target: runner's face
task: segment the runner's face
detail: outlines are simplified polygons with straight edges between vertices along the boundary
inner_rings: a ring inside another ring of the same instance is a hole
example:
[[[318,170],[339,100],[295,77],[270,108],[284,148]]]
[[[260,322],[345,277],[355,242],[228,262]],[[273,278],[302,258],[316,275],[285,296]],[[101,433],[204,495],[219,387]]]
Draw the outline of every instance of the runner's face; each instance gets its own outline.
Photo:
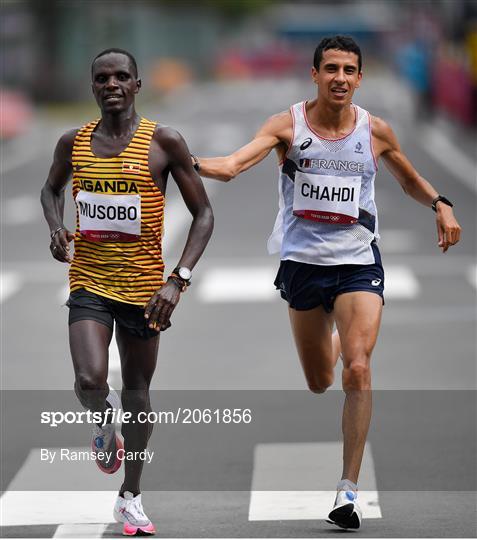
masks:
[[[315,83],[318,85],[320,98],[336,105],[347,105],[351,103],[355,89],[359,87],[362,75],[359,71],[358,64],[358,57],[356,53],[331,49],[323,52],[322,59],[318,70],[312,67],[312,77]]]
[[[92,78],[92,90],[99,107],[104,112],[117,113],[126,110],[134,104],[135,96],[138,92],[141,85],[141,80],[136,78],[134,70],[130,60],[126,55],[118,53],[110,53],[99,58],[93,63]]]

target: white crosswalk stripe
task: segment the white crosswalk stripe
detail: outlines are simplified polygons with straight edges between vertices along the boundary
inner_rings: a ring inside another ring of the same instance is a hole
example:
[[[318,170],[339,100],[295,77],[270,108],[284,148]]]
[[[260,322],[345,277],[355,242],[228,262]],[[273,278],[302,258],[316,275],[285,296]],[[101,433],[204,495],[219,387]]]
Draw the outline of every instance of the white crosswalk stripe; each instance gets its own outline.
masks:
[[[403,266],[385,266],[385,298],[400,299],[411,299],[417,297],[420,291],[420,285],[414,273],[409,267]]]
[[[112,491],[15,491],[9,489],[2,496],[0,502],[2,509],[2,526],[40,525],[57,524],[90,524],[107,523],[112,521],[112,511],[117,495],[117,490]],[[105,487],[103,482],[101,487]]]
[[[319,443],[294,443],[260,444],[255,447],[252,486],[249,509],[249,521],[325,519],[331,511],[336,493],[334,487],[341,471],[342,461],[342,444],[337,442],[321,442]],[[358,499],[365,519],[382,517],[376,486],[375,474],[370,444],[366,443],[360,475],[360,483],[365,489],[360,491]],[[315,491],[320,487],[326,488],[326,491]]]
[[[473,265],[468,269],[467,274],[467,278],[469,283],[476,289],[477,289],[477,265]]]
[[[22,284],[22,280],[18,274],[13,272],[9,272],[5,273],[0,273],[0,303],[4,302],[13,295],[20,290]]]
[[[197,290],[198,298],[204,303],[245,302],[253,302],[279,300],[279,295],[273,284],[277,269],[271,266],[241,267],[223,267],[212,268],[203,276],[198,285]],[[411,268],[404,266],[386,266],[385,271],[386,278],[385,287],[385,298],[400,299],[412,299],[419,295],[420,289],[418,280]]]
[[[210,303],[221,302],[248,302],[267,301],[276,299],[278,294],[273,284],[274,279],[277,271],[272,267],[261,267],[221,267],[209,270],[206,275],[201,278],[197,291],[198,296],[201,301]]]
[[[59,525],[53,537],[54,538],[101,538],[106,529],[108,525],[107,523],[103,524],[86,524],[80,523],[78,524],[65,524]]]

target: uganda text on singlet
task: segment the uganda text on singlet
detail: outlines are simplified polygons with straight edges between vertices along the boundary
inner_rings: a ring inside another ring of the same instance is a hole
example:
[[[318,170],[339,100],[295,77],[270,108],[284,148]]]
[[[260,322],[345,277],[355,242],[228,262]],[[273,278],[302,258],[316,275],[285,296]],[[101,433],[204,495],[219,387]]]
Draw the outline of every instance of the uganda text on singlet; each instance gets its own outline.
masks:
[[[313,131],[306,116],[306,101],[291,106],[294,128],[293,139],[283,162],[280,166],[279,187],[279,210],[274,229],[268,241],[268,249],[270,253],[280,252],[281,259],[320,265],[371,264],[375,262],[371,242],[379,238],[377,213],[374,198],[374,181],[377,169],[371,142],[371,131],[369,114],[362,108],[352,105],[355,116],[355,126],[349,134],[337,140],[324,139]]]
[[[70,292],[81,288],[115,300],[143,306],[163,283],[163,264],[161,243],[163,224],[164,196],[154,183],[149,170],[148,161],[149,150],[156,123],[142,118],[138,127],[128,146],[119,155],[108,158],[100,158],[92,153],[91,136],[99,121],[91,122],[79,130],[74,143],[72,158],[73,172],[73,195],[76,206],[76,230],[74,242],[74,255],[70,270]]]

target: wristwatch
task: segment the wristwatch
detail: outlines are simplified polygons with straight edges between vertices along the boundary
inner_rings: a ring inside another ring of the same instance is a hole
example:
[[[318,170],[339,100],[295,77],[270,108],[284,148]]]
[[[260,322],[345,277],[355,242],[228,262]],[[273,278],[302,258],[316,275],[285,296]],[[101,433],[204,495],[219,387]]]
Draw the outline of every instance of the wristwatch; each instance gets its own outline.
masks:
[[[177,267],[173,270],[172,274],[175,275],[181,279],[188,286],[189,286],[191,281],[192,273],[190,269],[186,267]]]
[[[453,203],[447,199],[447,198],[441,195],[438,195],[432,202],[431,207],[434,212],[437,212],[436,204],[439,202],[441,202],[451,207],[453,207]]]
[[[198,157],[193,154],[190,154],[193,161],[193,167],[198,173],[200,170],[200,162],[198,158]]]

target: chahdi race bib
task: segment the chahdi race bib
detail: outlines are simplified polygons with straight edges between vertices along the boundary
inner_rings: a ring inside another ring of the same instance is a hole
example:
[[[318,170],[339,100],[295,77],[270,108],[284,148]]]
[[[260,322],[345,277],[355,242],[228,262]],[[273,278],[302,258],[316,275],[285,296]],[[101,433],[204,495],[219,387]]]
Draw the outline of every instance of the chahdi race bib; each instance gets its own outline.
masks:
[[[300,217],[314,221],[335,224],[352,224],[357,223],[359,215],[359,201],[361,185],[361,176],[331,176],[307,173],[298,170],[295,175],[293,207],[293,214]]]
[[[129,195],[112,195],[92,193],[80,190],[76,197],[75,201],[78,211],[80,232],[87,240],[95,242],[129,242],[139,240],[141,233],[141,200],[139,194]]]

